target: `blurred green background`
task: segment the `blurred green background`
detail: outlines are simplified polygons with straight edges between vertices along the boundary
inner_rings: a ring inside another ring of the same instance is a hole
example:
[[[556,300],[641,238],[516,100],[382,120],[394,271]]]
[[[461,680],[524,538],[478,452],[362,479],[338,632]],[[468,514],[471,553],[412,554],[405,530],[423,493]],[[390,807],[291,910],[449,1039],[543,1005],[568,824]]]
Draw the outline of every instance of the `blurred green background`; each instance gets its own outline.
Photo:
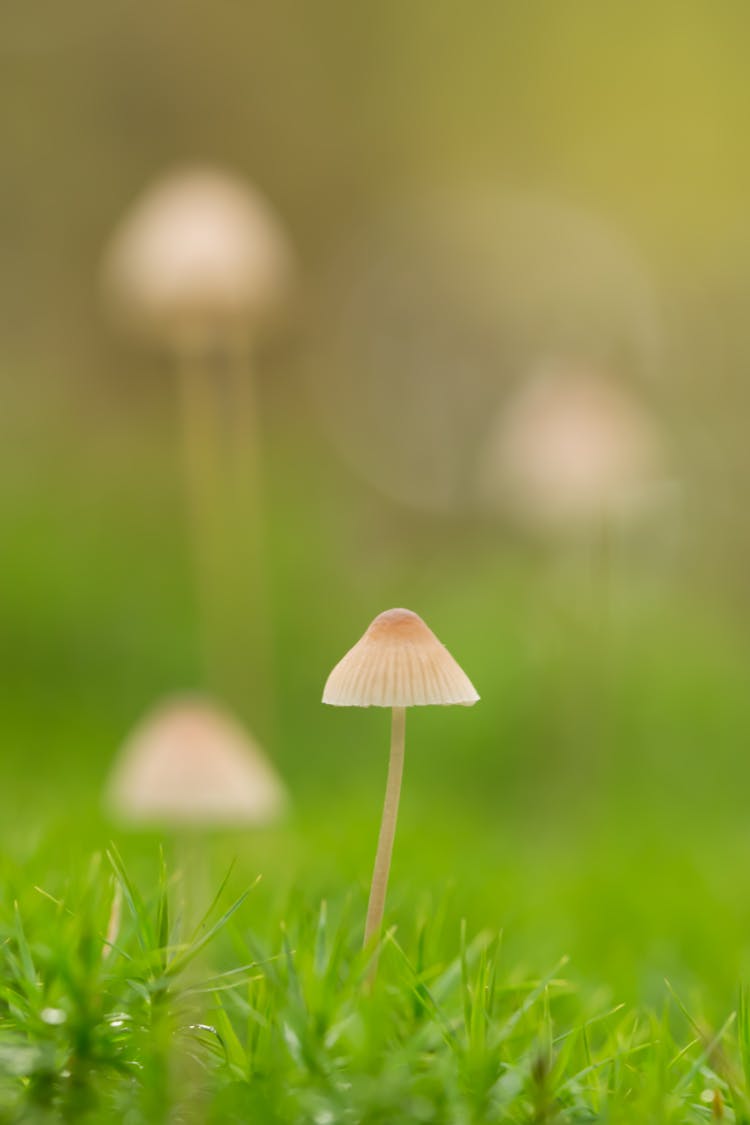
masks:
[[[265,562],[272,651],[263,655],[275,702],[258,697],[254,624],[247,620],[248,676],[238,653],[227,699],[265,746],[292,791],[293,811],[283,829],[227,842],[279,897],[297,883],[314,894],[367,885],[386,768],[387,715],[321,707],[324,677],[379,610],[402,604],[422,614],[472,677],[483,699],[477,708],[412,713],[391,908],[406,927],[423,897],[452,884],[452,909],[478,926],[504,926],[512,956],[534,964],[571,952],[577,974],[622,996],[657,997],[665,973],[700,989],[708,1007],[728,1004],[750,953],[750,696],[748,487],[750,231],[748,8],[739,4],[313,4],[72,3],[3,7],[1,170],[0,662],[3,848],[49,873],[39,841],[53,839],[59,871],[118,831],[102,817],[99,798],[118,745],[145,711],[164,694],[206,686],[185,516],[175,382],[156,360],[117,338],[101,310],[101,253],[114,226],[141,189],[179,164],[206,160],[256,183],[281,215],[298,258],[298,283],[283,324],[266,340],[258,361],[263,450]],[[615,368],[655,417],[665,448],[664,484],[653,512],[600,550],[598,540],[535,535],[477,497],[474,454],[489,431],[484,425],[539,358],[565,349]],[[242,589],[225,591],[242,623]],[[133,835],[122,848],[151,855]]]

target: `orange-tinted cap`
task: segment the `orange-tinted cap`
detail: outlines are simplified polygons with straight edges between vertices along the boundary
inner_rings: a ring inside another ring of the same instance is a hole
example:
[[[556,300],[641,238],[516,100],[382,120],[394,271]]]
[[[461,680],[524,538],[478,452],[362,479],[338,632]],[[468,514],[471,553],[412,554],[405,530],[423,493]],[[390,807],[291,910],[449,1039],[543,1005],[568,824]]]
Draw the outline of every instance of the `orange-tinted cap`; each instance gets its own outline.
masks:
[[[359,706],[406,707],[422,705],[473,704],[480,698],[471,682],[448,651],[418,615],[409,610],[398,608],[386,611],[375,618],[363,636],[335,667],[328,678],[323,695],[323,702],[337,706]]]

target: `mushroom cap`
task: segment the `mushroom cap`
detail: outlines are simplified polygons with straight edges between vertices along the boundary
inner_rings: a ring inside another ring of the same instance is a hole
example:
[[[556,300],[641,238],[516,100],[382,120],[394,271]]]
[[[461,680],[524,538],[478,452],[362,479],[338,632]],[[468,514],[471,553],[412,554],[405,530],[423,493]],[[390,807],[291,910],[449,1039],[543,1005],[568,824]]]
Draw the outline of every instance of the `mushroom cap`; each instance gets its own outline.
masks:
[[[276,309],[288,288],[292,269],[292,254],[279,221],[262,195],[250,186],[218,170],[198,167],[177,172],[157,182],[137,199],[114,233],[104,259],[104,292],[114,316],[132,331],[173,344],[196,335],[250,325],[254,327]]]
[[[323,702],[336,706],[357,706],[406,707],[424,705],[473,704],[480,698],[469,679],[448,651],[418,615],[408,609],[396,608],[384,612],[375,618],[363,636],[333,669],[324,687]]]
[[[199,826],[262,824],[272,822],[283,812],[287,802],[284,788],[265,756],[234,718],[208,701],[193,697],[182,697],[162,703],[139,724],[123,746],[108,787],[107,806],[119,819],[135,824]]]

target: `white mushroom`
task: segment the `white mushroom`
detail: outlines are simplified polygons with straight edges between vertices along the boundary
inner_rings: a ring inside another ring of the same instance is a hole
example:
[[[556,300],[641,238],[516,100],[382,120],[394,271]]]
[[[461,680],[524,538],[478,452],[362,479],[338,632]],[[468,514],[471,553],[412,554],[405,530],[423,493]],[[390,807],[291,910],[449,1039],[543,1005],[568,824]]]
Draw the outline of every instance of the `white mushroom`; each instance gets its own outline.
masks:
[[[399,801],[404,757],[406,708],[412,706],[458,704],[471,705],[479,699],[477,692],[458,664],[420,617],[411,611],[399,608],[389,610],[376,617],[360,640],[333,669],[325,685],[322,702],[335,706],[388,707],[392,709],[391,748],[385,800],[365,927],[365,946],[381,931]]]
[[[227,336],[255,330],[279,305],[288,290],[292,273],[292,257],[283,229],[267,201],[256,189],[220,171],[205,166],[178,171],[157,182],[137,199],[116,230],[105,255],[104,288],[114,316],[127,327],[175,350],[195,345],[225,345]]]

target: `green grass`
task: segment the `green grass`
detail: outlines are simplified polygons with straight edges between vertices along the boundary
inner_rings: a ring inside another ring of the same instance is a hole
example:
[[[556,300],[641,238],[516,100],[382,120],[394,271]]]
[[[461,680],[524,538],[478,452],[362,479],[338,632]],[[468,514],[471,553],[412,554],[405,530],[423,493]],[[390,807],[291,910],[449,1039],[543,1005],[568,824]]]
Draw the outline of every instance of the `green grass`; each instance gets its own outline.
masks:
[[[127,865],[115,846],[62,870],[55,848],[44,847],[22,861],[3,863],[0,921],[0,1120],[4,1122],[110,1121],[143,1122],[524,1122],[750,1122],[750,1010],[747,991],[737,987],[732,1005],[708,1019],[693,987],[661,979],[650,1004],[624,1000],[568,957],[541,960],[542,940],[522,952],[515,930],[474,930],[460,916],[472,897],[464,891],[440,892],[440,879],[411,901],[403,877],[395,882],[375,987],[366,984],[372,950],[361,951],[365,889],[357,883],[321,898],[299,884],[282,890],[278,861],[275,885],[249,878],[247,851],[212,891],[204,881],[238,841],[218,838],[190,844],[181,869],[164,860],[157,845],[125,838],[133,861]],[[600,909],[612,912],[623,884],[618,883]],[[715,954],[721,953],[722,920],[714,914]],[[619,924],[633,934],[638,926],[625,914]],[[593,919],[591,888],[581,897]],[[194,859],[202,852],[207,862],[203,874]],[[275,836],[272,852],[287,834]]]

